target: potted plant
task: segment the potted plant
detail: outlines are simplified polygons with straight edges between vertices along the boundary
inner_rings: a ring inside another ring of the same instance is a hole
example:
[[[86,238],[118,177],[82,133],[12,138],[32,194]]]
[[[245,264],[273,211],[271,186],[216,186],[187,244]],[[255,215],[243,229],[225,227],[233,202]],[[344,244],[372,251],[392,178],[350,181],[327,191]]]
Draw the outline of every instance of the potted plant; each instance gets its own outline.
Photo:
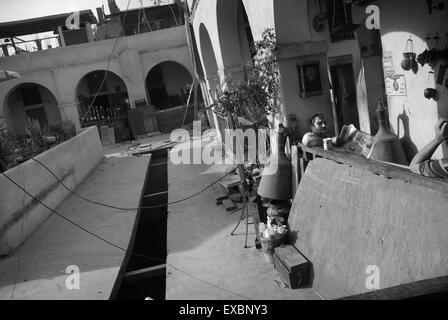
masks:
[[[228,83],[226,88],[217,99],[218,106],[213,110],[221,116],[225,116],[228,109],[233,116],[239,116],[251,121],[258,127],[267,127],[274,128],[274,124],[276,120],[281,120],[281,103],[279,85],[278,46],[273,29],[266,29],[262,35],[262,39],[255,42],[254,47],[257,53],[251,61],[246,62],[247,80],[243,81],[236,81]]]

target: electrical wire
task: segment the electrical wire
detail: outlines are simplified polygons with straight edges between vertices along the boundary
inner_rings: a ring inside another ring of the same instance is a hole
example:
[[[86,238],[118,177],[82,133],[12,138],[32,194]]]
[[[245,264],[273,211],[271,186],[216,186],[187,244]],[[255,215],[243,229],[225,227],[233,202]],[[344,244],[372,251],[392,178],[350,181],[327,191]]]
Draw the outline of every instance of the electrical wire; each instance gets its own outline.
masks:
[[[333,7],[333,16],[332,27],[332,31],[333,33],[335,28],[336,12],[336,0],[334,0],[333,3],[334,4]]]
[[[12,293],[10,297],[10,300],[14,300],[13,299],[15,292],[18,278],[20,271],[21,266],[22,250],[22,246],[19,247],[18,258],[17,269],[14,282],[13,287]],[[25,217],[23,216],[21,220],[21,238],[20,243],[22,243],[24,235],[24,221]],[[25,206],[25,193],[23,194],[22,203],[22,212]]]
[[[53,213],[72,224],[80,229],[106,243],[112,246],[122,250],[126,250],[122,248],[97,235],[90,231],[73,221],[69,219],[52,208],[43,203],[41,200],[29,193],[26,189],[21,186],[11,178],[5,173],[3,173],[4,176],[15,185],[24,192],[30,197],[49,210]]]
[[[179,26],[179,24],[173,9],[171,3],[168,4],[168,5],[172,13],[174,20],[176,24],[176,26]]]
[[[106,68],[103,79],[95,95],[87,109],[85,113],[81,118],[81,122],[80,126],[82,127],[86,118],[86,117],[90,112],[93,106],[93,104],[100,93],[107,78],[107,75],[109,71],[110,65],[111,60],[114,52],[119,40],[121,39],[121,35],[115,39],[114,45],[110,54],[108,60]],[[123,30],[128,12],[131,0],[128,0],[128,1],[125,14],[124,13],[123,20],[121,25],[120,34]]]
[[[68,222],[74,226],[96,238],[101,241],[113,247],[122,251],[127,252],[127,250],[90,231],[79,224],[73,221],[57,211],[43,203],[43,202],[31,194],[24,188],[18,184],[6,174],[3,175],[19,188],[26,194],[33,199],[59,217]],[[177,270],[187,275],[192,278],[216,288],[239,296],[249,300],[251,299],[240,294],[236,293],[224,288],[218,286],[207,281],[201,279],[173,265],[168,263],[164,260],[159,258],[151,257],[137,253],[132,253],[132,255],[140,257],[154,261],[163,262]]]
[[[121,35],[115,39],[114,45],[108,59],[107,64],[103,78],[101,83],[94,97],[89,105],[83,115],[79,115],[81,119],[80,124],[81,129],[86,119],[86,117],[90,112],[93,107],[93,104],[100,93],[107,78],[107,75],[109,71],[112,57],[117,45],[119,40],[121,39]],[[128,12],[131,0],[128,0],[125,13],[123,17],[123,20],[121,24],[120,33],[123,31]],[[69,152],[64,152],[62,156],[58,162],[58,165],[64,158],[68,153]],[[72,146],[74,142],[75,141],[73,141],[68,144],[67,150],[69,150]]]
[[[57,181],[60,184],[68,191],[79,198],[87,202],[97,205],[113,209],[124,211],[135,211],[141,209],[153,209],[180,203],[195,197],[204,192],[228,176],[234,173],[235,170],[233,170],[213,182],[199,191],[185,198],[177,200],[163,204],[154,206],[147,206],[132,208],[128,208],[120,207],[103,203],[89,199],[79,194],[64,184],[64,182],[50,169],[44,164],[40,161],[34,158],[30,158],[40,165],[50,173]],[[20,186],[14,182],[18,186],[23,190],[21,186]]]
[[[140,0],[140,6],[138,14],[138,28],[137,33],[140,34],[140,27],[141,19],[140,21],[141,12],[143,5],[142,0]]]
[[[99,205],[110,208],[125,211],[134,211],[140,209],[150,209],[163,207],[168,205],[175,204],[188,200],[202,193],[226,177],[233,173],[233,171],[220,178],[200,191],[188,197],[162,205],[132,208],[122,208],[115,206],[105,204],[88,199],[78,194],[66,186],[51,170],[38,160],[33,157],[31,159],[38,163],[48,170],[58,181],[65,189],[82,199],[93,204]],[[4,172],[1,172],[5,177],[30,197],[46,208],[50,211],[69,223],[105,243],[122,251],[126,252],[127,250],[111,242],[92,232],[66,217],[54,209],[48,206],[31,194],[23,187],[15,181]],[[100,93],[103,86],[106,81],[109,70],[112,57],[118,43],[121,37],[117,37],[108,60],[105,72],[99,88],[86,111],[81,117],[81,128],[84,123],[93,106],[93,104]],[[168,264],[177,270],[197,280],[217,288],[250,300],[250,299],[242,295],[220,287],[198,278],[170,264]],[[131,0],[128,1],[121,28],[123,29]],[[140,256],[155,261],[163,261],[163,260],[133,253],[133,255]],[[169,6],[173,15],[176,25],[179,25],[170,3]],[[11,299],[13,297],[15,290],[18,274],[17,272]],[[145,15],[144,17],[150,28],[149,23]],[[23,220],[22,222],[22,237],[23,235]],[[73,142],[69,145],[69,149],[73,143]],[[63,159],[63,155],[59,162]]]

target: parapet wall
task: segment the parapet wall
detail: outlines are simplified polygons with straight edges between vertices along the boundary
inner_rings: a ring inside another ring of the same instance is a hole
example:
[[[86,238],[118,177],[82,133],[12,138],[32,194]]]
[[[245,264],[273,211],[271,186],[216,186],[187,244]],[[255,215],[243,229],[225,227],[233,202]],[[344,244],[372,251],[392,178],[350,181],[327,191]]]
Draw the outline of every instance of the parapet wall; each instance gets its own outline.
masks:
[[[10,254],[52,213],[37,201],[32,199],[4,176],[0,174],[0,255]],[[71,190],[75,189],[103,158],[103,151],[97,127],[90,127],[71,139],[60,144],[34,157],[53,171]],[[56,209],[70,193],[43,167],[31,159],[7,171],[6,174],[26,190],[49,207]]]
[[[290,232],[290,240],[312,264],[311,285],[326,299],[335,299],[369,292],[375,289],[382,289],[448,275],[448,184],[418,176],[402,168],[359,158],[360,165],[356,165],[354,161],[344,163],[342,155],[339,160],[319,158],[312,159],[301,178],[289,217]],[[379,287],[373,287],[375,279]]]

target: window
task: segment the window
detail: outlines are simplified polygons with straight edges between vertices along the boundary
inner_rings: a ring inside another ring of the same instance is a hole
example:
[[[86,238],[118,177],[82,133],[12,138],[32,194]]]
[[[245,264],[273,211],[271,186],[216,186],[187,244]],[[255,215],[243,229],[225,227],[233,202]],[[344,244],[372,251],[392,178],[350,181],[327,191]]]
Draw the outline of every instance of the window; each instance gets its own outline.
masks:
[[[20,92],[23,100],[23,104],[26,106],[41,104],[42,103],[42,99],[39,90],[40,89],[36,86],[32,86],[30,87],[25,87],[20,89]]]
[[[86,77],[90,94],[95,94],[99,91],[100,92],[106,92],[108,91],[107,86],[107,79],[103,82],[104,77],[105,75],[105,71],[94,71],[96,72],[89,73]],[[100,89],[100,85],[103,84],[101,88],[101,91]]]
[[[328,21],[331,37],[332,42],[334,42],[356,38],[353,31],[349,32],[344,31],[342,27],[354,24],[353,23],[352,16],[352,4],[345,0],[327,0],[327,13]]]

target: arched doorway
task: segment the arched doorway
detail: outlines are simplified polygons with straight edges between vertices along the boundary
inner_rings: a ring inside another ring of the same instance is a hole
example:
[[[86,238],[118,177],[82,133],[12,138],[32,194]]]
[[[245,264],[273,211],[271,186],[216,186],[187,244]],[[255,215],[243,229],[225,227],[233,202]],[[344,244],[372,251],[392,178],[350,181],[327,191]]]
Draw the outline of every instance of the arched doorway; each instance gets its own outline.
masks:
[[[220,80],[218,74],[218,67],[215,54],[210,37],[209,33],[207,29],[204,24],[199,25],[199,30],[200,50],[202,59],[202,66],[205,77],[206,82],[203,88],[203,95],[209,97],[208,101],[212,102],[217,96],[219,91],[220,85]],[[210,123],[212,127],[220,129],[223,126],[219,126],[218,119],[212,110],[208,108],[206,112]]]
[[[155,106],[156,110],[162,110],[184,105],[186,104],[188,96],[193,80],[193,78],[185,67],[178,63],[173,61],[165,61],[152,68],[148,74],[146,80],[146,84],[150,101],[153,106]]]
[[[99,70],[88,72],[79,82],[76,89],[76,100],[77,98],[81,126],[86,127],[95,125],[99,127],[106,126],[110,128],[114,128],[115,138],[116,141],[123,141],[131,138],[127,113],[130,107],[128,93],[126,85],[120,77],[111,71]]]
[[[37,120],[43,130],[46,127],[60,123],[62,119],[58,106],[58,103],[55,97],[51,91],[41,85],[33,83],[23,83],[14,88],[6,98],[6,104],[5,113],[7,120],[8,127],[18,136],[27,135],[26,127],[29,119]]]
[[[149,72],[146,79],[146,85],[150,103],[155,108],[160,131],[166,133],[185,125],[190,124],[194,119],[194,108],[192,107],[194,99],[194,90],[191,94],[188,110],[185,110],[193,83],[193,78],[187,69],[179,63],[172,61],[165,61],[153,67]],[[198,102],[202,102],[202,96],[199,91],[198,96]]]
[[[218,68],[215,55],[210,37],[208,32],[204,24],[201,24],[199,28],[199,32],[200,46],[203,68],[208,87],[212,95],[216,93],[215,92],[219,86]]]
[[[254,46],[254,38],[245,7],[242,0],[238,0],[238,31],[240,39],[242,54],[243,61],[245,62],[253,59],[256,53]]]
[[[247,78],[247,72],[246,68],[248,63],[252,60],[255,54],[254,45],[254,39],[247,14],[244,4],[242,0],[217,0],[217,12],[219,40],[221,51],[224,74],[230,69],[231,74],[225,74],[226,81],[242,80]]]

